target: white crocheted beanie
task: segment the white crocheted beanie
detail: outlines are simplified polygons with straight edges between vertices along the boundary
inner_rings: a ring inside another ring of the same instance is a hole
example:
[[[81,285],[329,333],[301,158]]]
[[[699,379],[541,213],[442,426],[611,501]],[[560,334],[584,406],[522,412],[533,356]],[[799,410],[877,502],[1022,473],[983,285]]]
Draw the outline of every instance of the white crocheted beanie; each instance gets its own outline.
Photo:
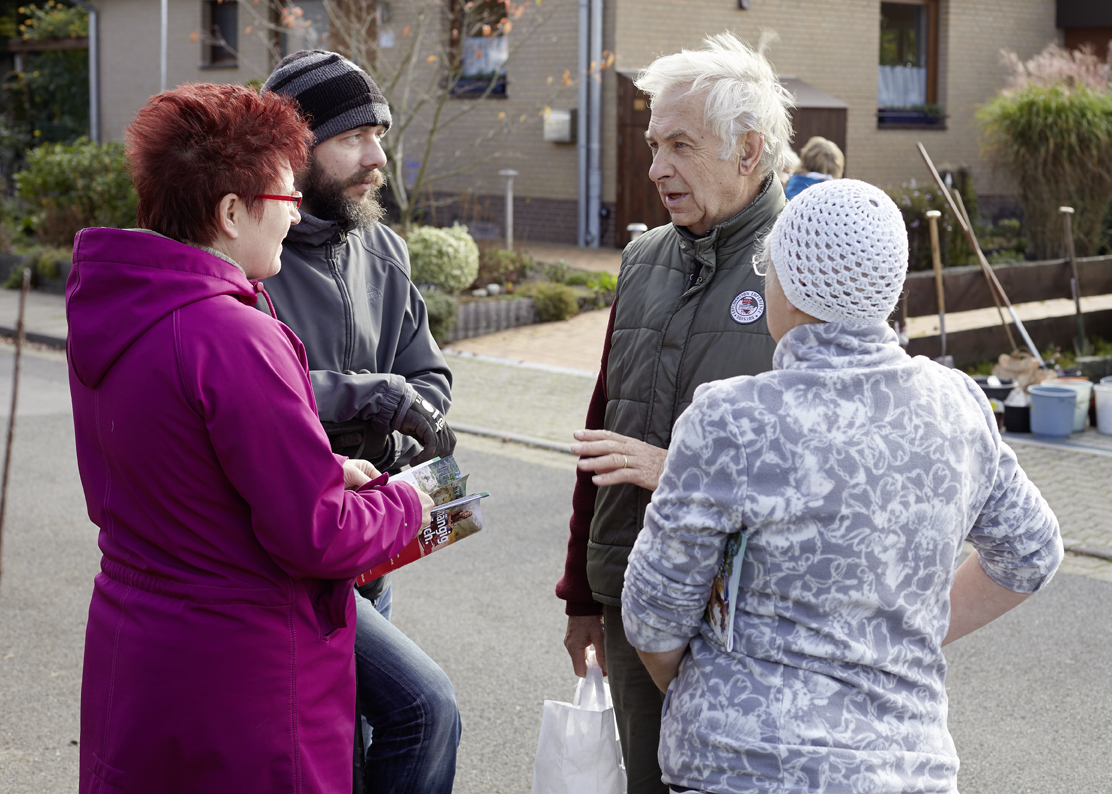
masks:
[[[893,201],[879,188],[857,180],[841,179],[821,183],[805,189],[787,204],[770,232],[769,253],[778,279],[787,298],[795,307],[822,321],[866,324],[885,321],[893,310],[903,286],[908,266],[908,238],[902,215]]]

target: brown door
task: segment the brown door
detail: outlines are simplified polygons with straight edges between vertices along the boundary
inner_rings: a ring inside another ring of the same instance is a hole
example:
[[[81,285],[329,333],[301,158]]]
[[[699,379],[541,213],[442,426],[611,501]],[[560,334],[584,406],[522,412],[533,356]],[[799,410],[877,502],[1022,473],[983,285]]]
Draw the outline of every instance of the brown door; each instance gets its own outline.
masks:
[[[652,160],[651,151],[643,138],[651,116],[647,97],[636,88],[630,76],[618,72],[617,174],[616,236],[617,245],[622,248],[629,242],[628,223],[643,223],[651,228],[672,222],[648,173]]]
[[[844,108],[816,108],[796,107],[791,110],[791,120],[794,131],[792,148],[798,153],[812,136],[821,136],[835,143],[848,158],[846,151],[846,135],[847,113]]]

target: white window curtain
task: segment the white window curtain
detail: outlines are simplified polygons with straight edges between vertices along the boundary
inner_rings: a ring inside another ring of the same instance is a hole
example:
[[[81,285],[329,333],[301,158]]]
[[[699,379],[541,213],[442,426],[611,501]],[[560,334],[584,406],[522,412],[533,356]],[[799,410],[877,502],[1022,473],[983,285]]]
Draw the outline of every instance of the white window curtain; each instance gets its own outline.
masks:
[[[878,106],[887,108],[910,107],[926,105],[927,68],[923,67],[895,66],[878,66]]]
[[[497,74],[503,74],[508,57],[508,38],[504,36],[488,36],[486,37],[468,37],[463,39],[462,48],[462,74],[466,77]]]

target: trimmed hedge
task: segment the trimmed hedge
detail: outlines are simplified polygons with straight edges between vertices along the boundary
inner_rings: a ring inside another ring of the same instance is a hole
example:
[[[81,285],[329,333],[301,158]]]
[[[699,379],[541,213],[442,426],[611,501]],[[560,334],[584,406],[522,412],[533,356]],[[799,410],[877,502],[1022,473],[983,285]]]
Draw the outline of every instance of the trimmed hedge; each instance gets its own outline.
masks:
[[[411,278],[415,284],[433,286],[448,294],[455,294],[472,284],[478,272],[479,264],[479,251],[466,226],[455,224],[450,228],[440,228],[429,226],[418,227],[411,232],[407,239],[411,265]]]

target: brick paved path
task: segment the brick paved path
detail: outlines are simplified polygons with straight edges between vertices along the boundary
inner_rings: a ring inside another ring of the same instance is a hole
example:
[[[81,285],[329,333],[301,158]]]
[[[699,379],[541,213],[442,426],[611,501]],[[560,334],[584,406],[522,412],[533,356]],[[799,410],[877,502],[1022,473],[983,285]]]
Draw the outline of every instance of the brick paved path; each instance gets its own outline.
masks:
[[[453,423],[516,437],[529,437],[564,449],[573,441],[571,433],[582,426],[601,355],[608,312],[596,310],[564,322],[530,326],[454,343],[449,352],[480,354],[488,359],[449,355],[449,363],[455,374],[455,400],[448,419]],[[1074,436],[1064,445],[1031,443],[1030,437],[1020,436],[1010,441],[1025,471],[1038,486],[1058,517],[1069,554],[1062,571],[1112,581],[1112,436],[1102,436],[1091,430]],[[63,297],[32,292],[28,305],[27,330],[63,349],[66,330]],[[0,326],[14,326],[17,293],[0,290]]]
[[[1112,582],[1112,501],[1112,457],[1017,443],[1012,445],[1025,472],[1040,489],[1059,521],[1064,544],[1069,552],[1061,571],[1090,576]]]

